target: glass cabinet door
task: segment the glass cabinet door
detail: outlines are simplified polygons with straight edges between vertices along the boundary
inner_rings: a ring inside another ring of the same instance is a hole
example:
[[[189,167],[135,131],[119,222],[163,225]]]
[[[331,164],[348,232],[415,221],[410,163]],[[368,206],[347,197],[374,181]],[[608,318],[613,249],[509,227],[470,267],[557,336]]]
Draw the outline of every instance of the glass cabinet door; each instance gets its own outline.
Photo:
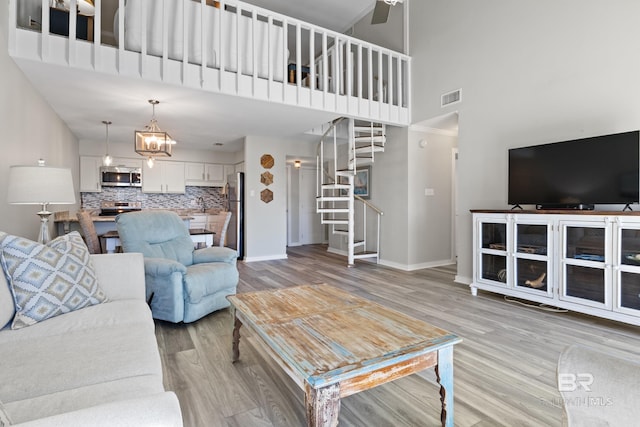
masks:
[[[562,287],[561,298],[565,300],[572,300],[577,303],[599,307],[610,307],[611,302],[609,297],[610,279],[606,262],[607,256],[607,243],[610,239],[608,226],[601,224],[593,225],[584,223],[584,225],[578,224],[566,224],[562,226],[563,238],[563,256]]]
[[[550,246],[550,224],[546,223],[534,224],[520,223],[516,223],[515,228],[515,254],[514,285],[519,290],[541,295],[553,297],[553,284],[549,282],[552,278],[550,274],[551,270],[548,254]]]
[[[481,246],[479,263],[481,264],[480,273],[480,279],[504,284],[506,287],[508,270],[507,269],[507,223],[506,222],[481,222],[479,229]]]
[[[621,227],[618,231],[618,247],[617,272],[615,286],[617,291],[613,294],[617,297],[614,306],[616,310],[639,316],[640,316],[640,225],[635,228]]]

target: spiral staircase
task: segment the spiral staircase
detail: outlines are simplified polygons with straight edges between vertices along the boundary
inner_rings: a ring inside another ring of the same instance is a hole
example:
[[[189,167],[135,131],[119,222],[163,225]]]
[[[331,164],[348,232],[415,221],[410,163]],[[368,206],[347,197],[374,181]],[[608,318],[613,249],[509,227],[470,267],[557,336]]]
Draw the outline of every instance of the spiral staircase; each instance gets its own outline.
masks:
[[[348,266],[352,267],[357,259],[375,259],[376,264],[379,260],[380,246],[380,229],[383,212],[366,199],[366,194],[362,194],[362,190],[369,191],[368,187],[363,187],[364,183],[358,182],[363,173],[370,173],[370,169],[362,169],[373,164],[377,154],[384,152],[386,140],[386,125],[369,122],[362,122],[343,117],[335,120],[329,124],[318,145],[317,164],[317,181],[316,208],[321,217],[321,223],[329,225],[331,234],[345,236],[347,247]]]

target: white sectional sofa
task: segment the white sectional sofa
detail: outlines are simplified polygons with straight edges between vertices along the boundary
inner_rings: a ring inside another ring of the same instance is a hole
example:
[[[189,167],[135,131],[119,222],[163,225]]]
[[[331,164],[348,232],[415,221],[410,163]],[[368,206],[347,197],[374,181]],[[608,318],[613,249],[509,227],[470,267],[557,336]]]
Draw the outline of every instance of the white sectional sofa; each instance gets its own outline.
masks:
[[[163,389],[161,361],[154,332],[154,323],[145,300],[145,289],[143,259],[141,254],[92,255],[92,261],[100,286],[109,301],[57,316],[17,330],[10,329],[11,322],[0,331],[0,414],[3,409],[12,425],[35,426],[182,426],[182,417],[176,395]],[[4,274],[0,274],[0,287],[8,287]],[[0,292],[0,305],[3,296],[8,294]]]

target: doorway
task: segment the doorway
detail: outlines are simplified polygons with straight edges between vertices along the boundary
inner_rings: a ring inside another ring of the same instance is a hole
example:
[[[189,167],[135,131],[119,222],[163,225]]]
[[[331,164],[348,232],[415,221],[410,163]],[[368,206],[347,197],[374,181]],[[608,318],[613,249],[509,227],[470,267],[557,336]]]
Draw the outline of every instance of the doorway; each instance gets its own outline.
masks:
[[[316,213],[316,169],[310,165],[306,166],[303,164],[299,169],[290,165],[286,166],[288,171],[287,226],[288,233],[287,240],[287,246],[297,246],[311,244],[325,243],[326,239],[325,232],[325,226],[321,224],[320,214]]]

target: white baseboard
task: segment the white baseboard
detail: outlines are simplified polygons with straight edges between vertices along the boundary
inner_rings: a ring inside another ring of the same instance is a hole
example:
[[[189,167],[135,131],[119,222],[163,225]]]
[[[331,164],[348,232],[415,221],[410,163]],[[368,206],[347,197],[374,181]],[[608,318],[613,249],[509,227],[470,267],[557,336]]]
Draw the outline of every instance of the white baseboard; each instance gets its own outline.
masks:
[[[464,285],[469,285],[472,283],[472,279],[469,277],[456,275],[454,278],[454,282],[457,283],[463,284]]]
[[[455,263],[453,259],[447,260],[434,261],[416,264],[407,265],[380,259],[379,264],[389,267],[405,271],[413,271],[423,269],[436,267],[449,265]]]
[[[327,250],[327,252],[343,256],[348,256],[348,252],[344,250],[337,249],[332,247],[328,247]]]
[[[257,257],[248,257],[244,258],[243,262],[254,262],[265,261],[278,260],[287,259],[288,257],[286,253],[281,255],[276,255]]]

